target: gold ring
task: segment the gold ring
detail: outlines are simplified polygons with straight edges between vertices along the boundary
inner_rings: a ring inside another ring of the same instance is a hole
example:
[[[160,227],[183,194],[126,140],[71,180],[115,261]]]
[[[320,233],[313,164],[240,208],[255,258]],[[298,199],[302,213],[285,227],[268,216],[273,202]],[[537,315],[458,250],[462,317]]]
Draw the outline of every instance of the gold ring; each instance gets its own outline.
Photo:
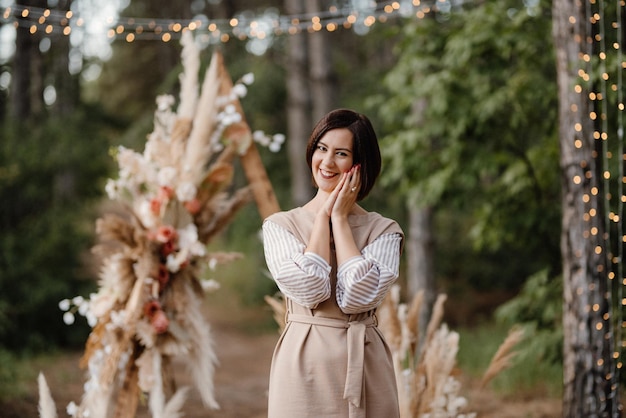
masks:
[[[357,188],[356,187],[352,187],[351,190],[351,192],[355,192]]]

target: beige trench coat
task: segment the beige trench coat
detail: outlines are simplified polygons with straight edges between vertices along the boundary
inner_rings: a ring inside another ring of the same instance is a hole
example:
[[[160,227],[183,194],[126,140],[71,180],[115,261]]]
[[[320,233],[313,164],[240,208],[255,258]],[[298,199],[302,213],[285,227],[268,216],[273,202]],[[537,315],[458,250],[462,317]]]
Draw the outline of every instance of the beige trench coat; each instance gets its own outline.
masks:
[[[308,309],[287,298],[287,323],[273,354],[270,376],[268,418],[398,418],[399,414],[396,382],[391,353],[376,323],[375,311],[371,311],[353,315],[344,314],[337,305],[335,294],[337,266],[333,251],[331,276],[332,296],[314,309]],[[375,213],[365,215],[351,216],[349,220],[357,246],[362,249],[382,234],[396,232],[402,234],[401,228],[394,222]],[[292,232],[296,238],[306,244],[310,235],[313,220],[298,207],[291,211],[278,213],[269,217],[272,221]]]

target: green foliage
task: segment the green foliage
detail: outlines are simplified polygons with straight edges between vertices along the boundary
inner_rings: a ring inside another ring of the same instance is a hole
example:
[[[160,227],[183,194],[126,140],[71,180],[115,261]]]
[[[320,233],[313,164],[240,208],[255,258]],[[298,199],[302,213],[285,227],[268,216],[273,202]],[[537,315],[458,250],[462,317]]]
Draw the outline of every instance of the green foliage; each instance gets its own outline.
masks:
[[[461,187],[467,190],[497,183],[502,171],[513,162],[526,159],[527,152],[535,146],[543,146],[554,139],[554,122],[556,118],[556,92],[554,84],[554,58],[546,39],[550,39],[550,21],[546,18],[533,17],[520,10],[512,16],[508,13],[515,1],[485,3],[461,12],[453,12],[448,16],[410,21],[404,28],[402,41],[398,46],[398,63],[384,80],[390,96],[374,98],[372,102],[380,104],[380,113],[388,132],[384,140],[387,166],[385,176],[386,182],[397,182],[409,198],[421,197],[420,204],[438,202],[447,189]]]
[[[0,347],[0,363],[3,367],[0,367],[0,401],[14,397],[17,395],[21,394],[19,382],[19,372],[16,363],[16,356],[10,352]]]
[[[84,342],[87,328],[79,326],[68,328],[62,321],[62,314],[58,307],[59,300],[82,293],[93,286],[93,282],[86,280],[89,275],[81,258],[91,247],[91,236],[95,218],[89,210],[89,202],[100,196],[107,167],[107,144],[100,135],[95,134],[94,124],[81,113],[70,118],[44,121],[36,126],[6,126],[0,152],[0,255],[0,346],[12,350],[39,350],[62,344]]]
[[[397,46],[398,64],[383,78],[387,93],[373,96],[368,102],[384,123],[384,134],[381,142],[385,166],[382,183],[398,190],[410,206],[436,206],[440,217],[455,219],[455,223],[441,224],[435,234],[439,248],[445,247],[444,275],[456,268],[455,275],[467,278],[473,265],[485,286],[509,286],[514,290],[532,272],[547,266],[553,273],[560,270],[559,226],[560,208],[560,188],[558,158],[555,65],[551,36],[550,3],[542,0],[535,8],[526,8],[517,0],[469,3],[445,13],[433,13],[424,18],[407,21],[401,29],[401,40]],[[455,258],[453,254],[465,255],[465,259],[476,257],[475,261]],[[511,258],[519,261],[511,272]]]
[[[496,320],[505,325],[521,324],[526,333],[526,337],[523,344],[520,348],[520,361],[534,363],[538,363],[548,366],[562,365],[563,357],[562,353],[563,347],[562,310],[562,279],[550,277],[549,272],[545,269],[529,277],[518,296],[499,307],[495,314]]]
[[[502,395],[511,395],[517,398],[538,396],[560,396],[562,389],[562,364],[547,362],[540,360],[534,355],[519,352],[512,360],[512,366],[498,374],[489,385]],[[481,378],[487,369],[491,359],[507,336],[508,328],[500,324],[484,324],[476,327],[459,329],[460,339],[457,357],[458,366],[465,373],[476,378]],[[518,352],[522,345],[528,344],[528,337],[513,349]]]

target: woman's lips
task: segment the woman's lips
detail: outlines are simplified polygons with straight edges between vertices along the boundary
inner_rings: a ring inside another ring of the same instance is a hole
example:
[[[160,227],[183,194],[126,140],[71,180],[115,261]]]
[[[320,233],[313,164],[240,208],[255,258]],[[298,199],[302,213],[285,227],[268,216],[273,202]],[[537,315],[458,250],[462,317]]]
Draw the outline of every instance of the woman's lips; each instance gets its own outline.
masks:
[[[334,173],[323,170],[320,169],[320,174],[323,178],[328,179],[335,177],[337,174],[338,173]]]

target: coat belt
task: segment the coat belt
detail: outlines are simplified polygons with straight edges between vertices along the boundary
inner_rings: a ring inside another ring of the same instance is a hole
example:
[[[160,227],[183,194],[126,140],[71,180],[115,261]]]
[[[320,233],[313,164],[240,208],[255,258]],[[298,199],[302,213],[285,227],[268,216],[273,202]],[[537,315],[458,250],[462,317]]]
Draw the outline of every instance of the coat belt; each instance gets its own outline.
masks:
[[[337,328],[343,328],[347,329],[347,372],[343,398],[350,402],[350,418],[355,418],[364,415],[364,408],[357,412],[361,406],[363,381],[365,333],[366,328],[376,326],[375,316],[371,316],[359,321],[347,321],[339,319],[288,313],[287,318],[287,322],[293,322]]]

